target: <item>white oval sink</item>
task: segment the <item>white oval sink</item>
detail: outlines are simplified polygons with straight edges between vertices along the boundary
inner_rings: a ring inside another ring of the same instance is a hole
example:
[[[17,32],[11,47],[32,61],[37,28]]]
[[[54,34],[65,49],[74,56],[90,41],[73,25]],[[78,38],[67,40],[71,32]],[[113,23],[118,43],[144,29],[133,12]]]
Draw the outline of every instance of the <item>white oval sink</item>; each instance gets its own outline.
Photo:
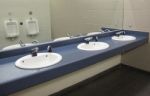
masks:
[[[62,37],[54,39],[54,41],[62,41],[70,39],[70,37]]]
[[[23,47],[19,44],[14,44],[16,45],[11,45],[3,48],[2,50],[10,50],[19,48]],[[30,43],[26,43],[28,44],[24,44],[24,47],[34,45]]]
[[[93,35],[97,35],[103,33],[101,32],[91,32],[86,35],[88,36]]]
[[[37,56],[33,57],[30,55],[25,56],[17,60],[15,63],[16,66],[23,69],[33,69],[42,68],[54,65],[61,61],[62,60],[62,56],[60,54],[56,53],[38,53]]]
[[[88,51],[94,51],[103,50],[109,48],[109,44],[108,44],[104,42],[89,42],[89,44],[83,43],[79,44],[77,47],[78,49]]]
[[[113,36],[112,38],[113,40],[122,41],[129,41],[136,40],[136,37],[128,35],[121,35],[119,36]]]

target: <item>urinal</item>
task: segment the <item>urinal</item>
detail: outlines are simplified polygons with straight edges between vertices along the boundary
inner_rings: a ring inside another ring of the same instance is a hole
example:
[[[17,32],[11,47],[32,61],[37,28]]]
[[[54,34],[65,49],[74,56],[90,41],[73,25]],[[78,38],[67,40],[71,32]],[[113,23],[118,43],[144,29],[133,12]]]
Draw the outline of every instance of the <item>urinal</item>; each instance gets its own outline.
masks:
[[[5,20],[4,23],[6,33],[6,37],[9,38],[14,38],[19,36],[19,25],[17,20]]]
[[[35,18],[29,18],[31,19],[27,19],[26,21],[27,35],[32,36],[37,35],[39,32],[38,20]]]

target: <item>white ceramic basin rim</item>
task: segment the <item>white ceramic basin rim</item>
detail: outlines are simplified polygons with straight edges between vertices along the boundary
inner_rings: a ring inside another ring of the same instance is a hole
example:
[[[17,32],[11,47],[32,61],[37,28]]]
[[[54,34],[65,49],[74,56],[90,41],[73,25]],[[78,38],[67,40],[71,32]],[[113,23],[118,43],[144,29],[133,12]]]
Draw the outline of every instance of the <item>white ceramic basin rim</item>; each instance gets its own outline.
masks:
[[[33,69],[42,68],[54,65],[61,61],[62,60],[62,56],[60,54],[56,53],[38,53],[38,56],[33,57],[30,55],[25,56],[17,60],[15,63],[16,66],[23,69]]]
[[[89,42],[89,44],[83,43],[79,44],[77,47],[78,49],[88,51],[94,51],[103,50],[109,48],[110,45],[104,42]]]
[[[131,41],[136,40],[136,37],[135,36],[125,35],[122,35],[118,36],[113,36],[112,38],[113,40],[122,41]]]

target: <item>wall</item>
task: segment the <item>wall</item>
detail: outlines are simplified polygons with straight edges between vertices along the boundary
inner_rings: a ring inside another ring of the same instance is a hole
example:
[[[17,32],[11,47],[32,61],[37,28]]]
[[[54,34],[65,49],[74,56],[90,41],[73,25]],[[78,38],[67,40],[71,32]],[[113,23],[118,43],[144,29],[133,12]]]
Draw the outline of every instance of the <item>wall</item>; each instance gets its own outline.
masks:
[[[50,0],[51,2],[51,8],[52,16],[51,14],[52,26],[52,34],[54,38],[57,37],[66,36],[66,33],[70,33],[74,35],[76,35],[82,33],[86,33],[95,31],[99,31],[101,27],[109,27],[122,28],[122,15],[123,9],[122,11],[123,5],[123,0]]]
[[[40,42],[44,42],[50,40],[51,36],[51,32],[50,17],[49,4],[49,0],[0,0],[0,35],[0,48],[4,47],[9,45],[18,43],[19,40],[21,40],[25,42],[30,42],[34,40],[39,40]],[[20,26],[20,35],[18,39],[14,40],[9,40],[5,38],[6,34],[5,36],[4,24],[4,20],[9,19],[8,12],[12,12],[12,17],[16,19],[20,22],[24,22],[28,17],[29,19],[29,14],[28,16],[29,11],[33,11],[33,17],[36,17],[39,21],[40,33],[37,37],[33,38],[31,38],[27,37],[26,32],[26,28],[25,30],[24,26]]]
[[[124,28],[127,29],[137,30],[141,31],[145,31],[149,32],[150,30],[150,18],[149,20],[150,14],[150,5],[149,7],[150,1],[148,0],[124,0],[124,15],[125,13],[124,18]]]
[[[115,56],[107,59],[98,63],[82,69],[66,75],[49,81],[32,87],[21,91],[14,94],[9,95],[11,96],[49,96],[49,95],[57,92],[64,89],[65,88],[66,88],[82,81],[102,72],[120,64],[121,56],[122,55],[117,55],[119,56]]]
[[[124,27],[125,29],[134,30],[145,31],[150,32],[150,5],[149,7],[150,3],[150,0],[124,0],[125,10]],[[122,58],[122,62],[128,65],[141,69],[146,71],[150,71],[150,43],[148,44],[146,44],[146,45],[139,48],[137,48],[137,49],[123,55]]]

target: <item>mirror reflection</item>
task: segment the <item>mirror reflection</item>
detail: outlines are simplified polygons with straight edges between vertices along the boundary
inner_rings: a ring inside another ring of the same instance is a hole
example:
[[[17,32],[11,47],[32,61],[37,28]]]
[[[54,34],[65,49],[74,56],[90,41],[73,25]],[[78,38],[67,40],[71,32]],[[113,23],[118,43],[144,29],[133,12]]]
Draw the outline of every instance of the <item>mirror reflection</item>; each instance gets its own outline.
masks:
[[[10,50],[16,48],[20,48],[42,43],[47,42],[56,41],[67,40],[76,36],[99,34],[102,32],[101,27],[107,27],[111,28],[122,29],[123,19],[123,0],[0,0],[0,12],[1,10],[0,16],[1,20],[0,27],[1,36],[0,34],[0,49],[1,51]]]

